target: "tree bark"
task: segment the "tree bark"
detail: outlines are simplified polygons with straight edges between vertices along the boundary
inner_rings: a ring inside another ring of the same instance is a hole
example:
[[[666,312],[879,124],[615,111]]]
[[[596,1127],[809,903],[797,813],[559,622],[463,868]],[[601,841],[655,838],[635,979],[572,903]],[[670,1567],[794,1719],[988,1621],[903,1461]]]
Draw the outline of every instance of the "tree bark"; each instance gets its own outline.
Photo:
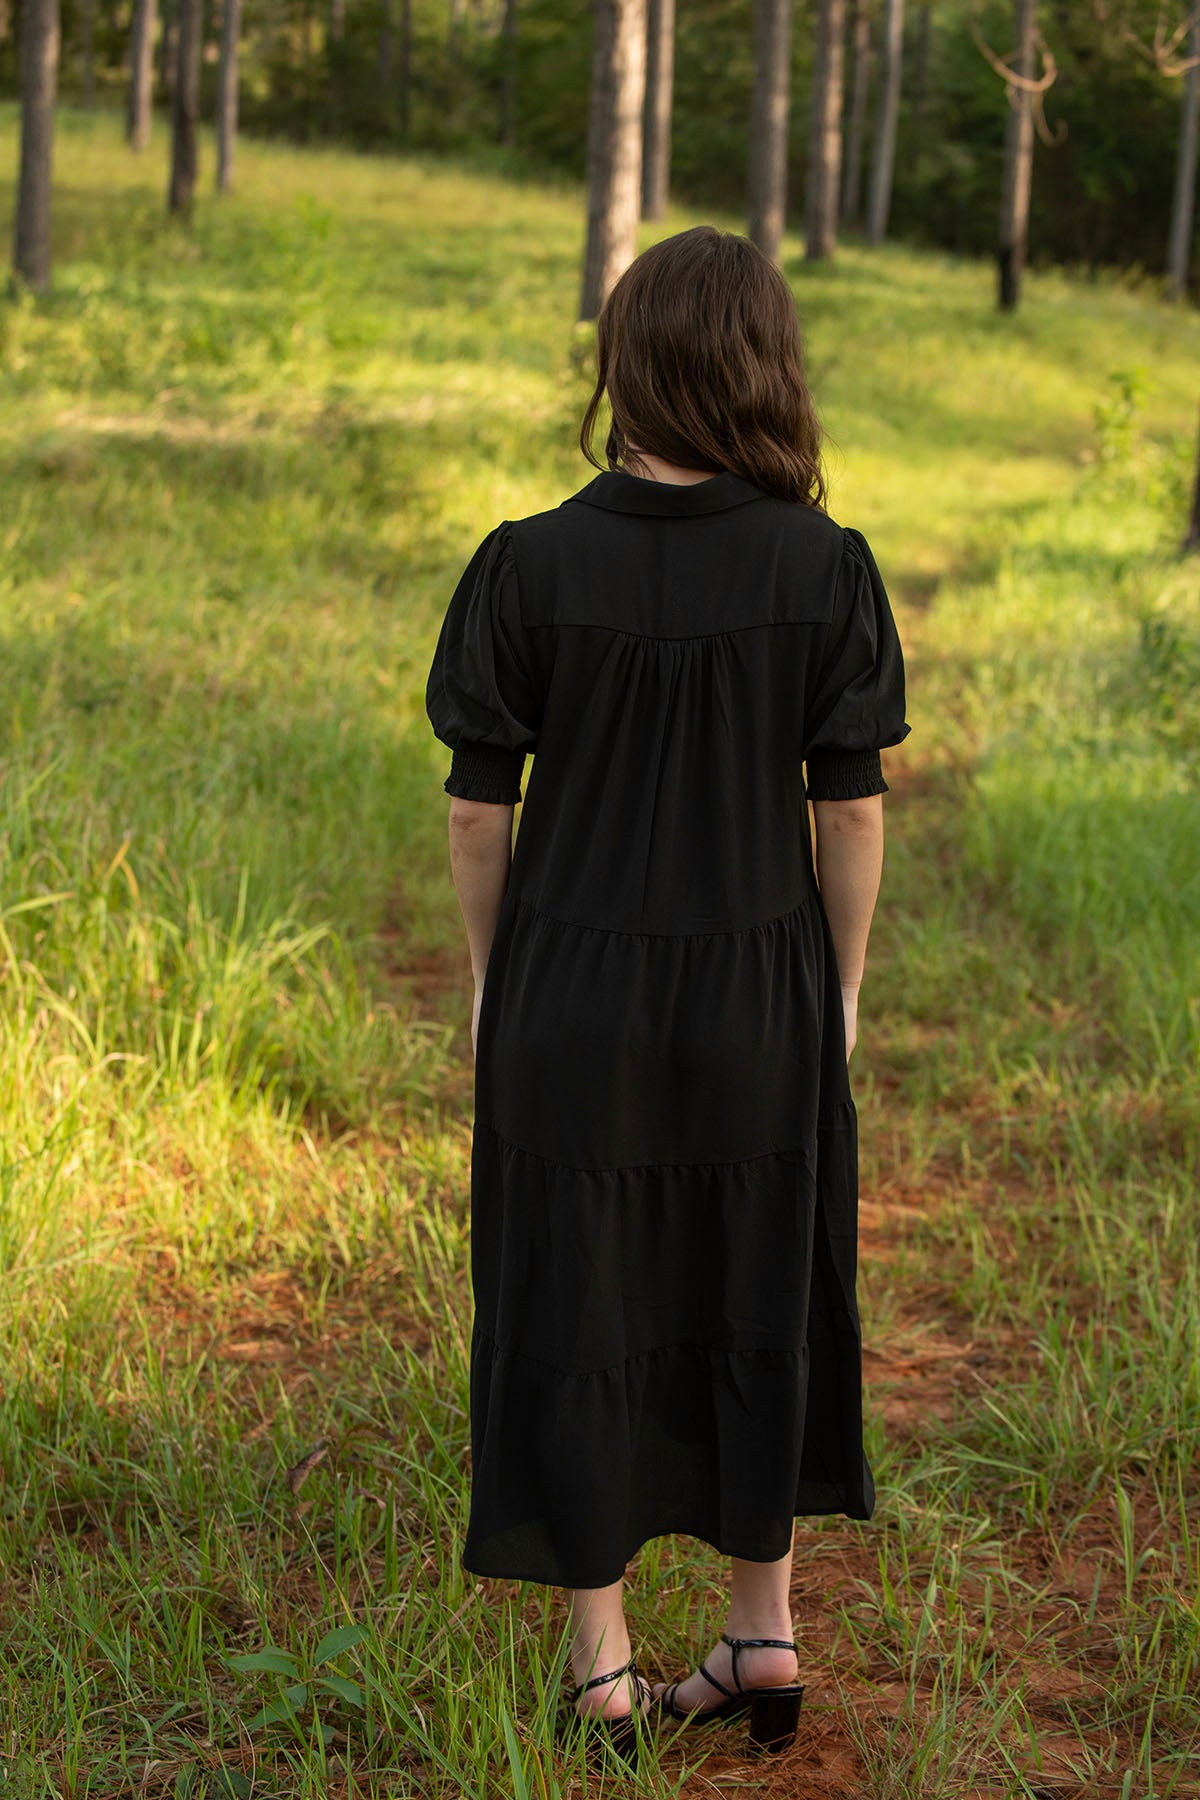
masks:
[[[652,220],[662,219],[667,205],[669,191],[675,26],[675,0],[649,0],[646,75],[646,92],[643,124],[642,217]]]
[[[201,20],[201,0],[178,0],[176,68],[172,115],[172,153],[168,200],[169,210],[186,218],[191,214],[197,171],[197,131]]]
[[[345,33],[346,0],[331,0],[329,19],[329,38],[331,42],[341,43],[344,39]]]
[[[129,86],[127,100],[126,135],[129,146],[138,153],[148,145],[152,119],[154,38],[157,13],[157,0],[135,0],[131,26]]]
[[[242,0],[223,0],[223,9],[216,103],[216,187],[218,192],[228,192],[232,190],[237,137],[239,89],[239,57],[242,15]]]
[[[501,30],[501,48],[502,64],[500,94],[500,142],[509,147],[515,144],[517,99],[517,0],[504,0]]]
[[[1194,60],[1185,73],[1167,255],[1167,293],[1169,298],[1182,299],[1187,291],[1195,217],[1196,171],[1198,143],[1200,136],[1200,11],[1192,19],[1188,55]]]
[[[850,227],[859,223],[862,203],[862,160],[872,55],[869,0],[854,0],[853,31],[853,70],[841,200],[842,221]]]
[[[867,238],[869,243],[877,246],[886,239],[890,212],[899,112],[903,46],[904,0],[886,0],[883,53],[884,67],[872,160],[868,213]]]
[[[594,0],[595,35],[592,68],[587,157],[588,183],[588,217],[579,314],[581,321],[595,318],[613,285],[635,256],[641,194],[642,122],[645,91],[646,29],[646,0]]]
[[[1007,122],[998,255],[998,304],[1003,310],[1012,310],[1018,305],[1027,252],[1034,133],[1032,95],[1019,89],[1010,96],[1011,111]],[[1015,50],[1011,65],[1017,74],[1031,79],[1034,74],[1034,36],[1036,24],[1036,0],[1014,0]]]
[[[817,28],[806,201],[806,261],[823,260],[833,254],[836,244],[842,149],[841,120],[843,100],[846,0],[820,0]]]
[[[749,238],[767,255],[778,263],[786,221],[788,142],[791,58],[791,0],[755,0],[754,73],[749,156]]]
[[[54,121],[61,34],[59,0],[26,0],[21,28],[20,51],[21,100],[19,166],[13,254],[15,275],[32,289],[39,292],[49,286],[51,259],[51,188]]]

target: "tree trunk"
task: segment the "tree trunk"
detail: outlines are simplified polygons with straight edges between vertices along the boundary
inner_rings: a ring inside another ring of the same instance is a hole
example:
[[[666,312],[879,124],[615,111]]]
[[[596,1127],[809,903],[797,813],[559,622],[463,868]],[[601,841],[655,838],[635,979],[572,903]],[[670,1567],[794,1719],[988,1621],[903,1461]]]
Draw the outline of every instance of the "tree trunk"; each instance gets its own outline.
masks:
[[[1198,439],[1197,467],[1193,492],[1192,507],[1188,530],[1182,547],[1185,552],[1200,551],[1200,439]]]
[[[131,29],[129,85],[127,100],[126,133],[128,145],[139,153],[148,145],[152,120],[154,40],[158,0],[135,0]]]
[[[587,148],[588,214],[579,319],[595,319],[613,285],[635,256],[641,193],[642,128],[647,33],[646,0],[594,0],[595,29]]]
[[[998,304],[1003,310],[1011,310],[1017,307],[1027,251],[1034,134],[1032,95],[1019,89],[1011,95],[1011,112],[1007,122],[998,255]],[[1034,73],[1034,34],[1036,23],[1036,0],[1013,0],[1016,44],[1012,65],[1016,73],[1030,79]]]
[[[51,257],[50,229],[53,134],[60,45],[59,0],[26,0],[21,27],[20,52],[21,103],[19,168],[14,238],[14,272],[31,290],[42,291],[49,285]]]
[[[868,0],[854,0],[853,31],[853,71],[841,201],[842,222],[849,226],[857,225],[860,219],[862,198],[862,161],[871,64],[871,20]]]
[[[511,147],[516,139],[517,79],[517,0],[504,0],[501,30],[501,44],[502,66],[500,94],[500,140],[503,145]]]
[[[80,0],[80,46],[82,77],[82,106],[88,110],[94,109],[96,96],[95,79],[95,0]]]
[[[1197,151],[1200,134],[1200,14],[1199,10],[1192,18],[1188,55],[1195,60],[1185,72],[1167,256],[1167,293],[1170,298],[1182,299],[1187,291],[1192,239],[1194,231]]]
[[[201,20],[201,0],[178,0],[176,68],[172,115],[172,152],[168,204],[171,212],[190,218],[197,173],[197,131]]]
[[[846,0],[820,0],[816,37],[806,205],[806,260],[821,260],[833,255],[836,244],[842,149],[841,122],[843,100]]]
[[[675,0],[649,0],[646,75],[646,92],[643,124],[642,217],[652,220],[661,219],[667,206],[669,190],[675,25]]]
[[[218,193],[232,190],[238,123],[239,77],[239,57],[242,11],[242,0],[223,0],[223,10],[216,104],[216,145],[217,151],[216,186]]]
[[[329,38],[331,42],[341,43],[344,39],[345,33],[346,0],[331,0],[329,19]]]
[[[903,44],[904,0],[886,0],[883,53],[884,67],[872,160],[868,214],[867,237],[869,243],[877,246],[886,239],[890,210],[899,113]]]
[[[791,0],[755,0],[754,72],[749,159],[749,237],[767,255],[778,263],[786,221],[788,140],[791,58]]]
[[[461,0],[448,0],[447,39],[447,57],[449,66],[452,70],[458,62],[461,24]]]

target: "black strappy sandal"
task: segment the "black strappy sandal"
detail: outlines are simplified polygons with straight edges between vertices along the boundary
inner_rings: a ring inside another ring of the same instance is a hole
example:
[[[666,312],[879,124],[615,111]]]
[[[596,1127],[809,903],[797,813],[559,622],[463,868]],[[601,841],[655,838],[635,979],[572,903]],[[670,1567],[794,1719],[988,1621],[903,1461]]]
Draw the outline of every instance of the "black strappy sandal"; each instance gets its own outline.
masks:
[[[565,1735],[579,1728],[586,1730],[593,1743],[611,1751],[632,1768],[636,1768],[638,1761],[638,1713],[644,1721],[649,1708],[643,1705],[620,1717],[609,1717],[602,1714],[580,1714],[574,1705],[584,1692],[618,1680],[628,1674],[632,1674],[637,1685],[639,1700],[653,1702],[653,1696],[648,1683],[632,1658],[626,1664],[615,1670],[593,1678],[577,1686],[570,1694],[560,1720],[560,1734]]]
[[[697,1726],[713,1722],[725,1722],[749,1712],[749,1746],[756,1752],[777,1753],[789,1747],[796,1736],[804,1689],[802,1684],[743,1689],[738,1674],[738,1652],[753,1647],[789,1648],[799,1653],[798,1642],[794,1641],[731,1638],[723,1632],[720,1637],[732,1650],[732,1671],[736,1693],[712,1676],[702,1662],[697,1672],[727,1699],[712,1708],[679,1709],[674,1703],[676,1693],[684,1677],[668,1686],[658,1698],[658,1705],[667,1716]]]

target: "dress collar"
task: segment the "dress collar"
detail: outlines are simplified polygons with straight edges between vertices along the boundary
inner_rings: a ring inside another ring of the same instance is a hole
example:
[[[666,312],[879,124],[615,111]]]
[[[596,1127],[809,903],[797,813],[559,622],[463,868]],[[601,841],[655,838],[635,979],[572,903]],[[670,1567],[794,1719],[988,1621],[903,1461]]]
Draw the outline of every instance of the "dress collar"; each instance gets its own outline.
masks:
[[[617,511],[665,516],[690,516],[732,507],[763,497],[763,491],[746,479],[726,470],[696,483],[672,483],[634,476],[624,470],[604,470],[570,499]]]

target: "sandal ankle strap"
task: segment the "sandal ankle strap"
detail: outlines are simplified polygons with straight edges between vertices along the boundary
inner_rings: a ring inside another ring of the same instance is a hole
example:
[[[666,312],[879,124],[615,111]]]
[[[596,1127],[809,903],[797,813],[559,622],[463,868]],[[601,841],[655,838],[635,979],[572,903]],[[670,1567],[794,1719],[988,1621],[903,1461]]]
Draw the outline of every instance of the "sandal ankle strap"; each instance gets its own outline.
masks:
[[[725,1633],[721,1633],[722,1641],[734,1649],[739,1649],[751,1647],[770,1647],[790,1649],[798,1653],[799,1649],[798,1641],[772,1640],[752,1638],[732,1638]]]
[[[766,1647],[789,1649],[799,1655],[799,1645],[797,1641],[774,1640],[751,1638],[733,1638],[723,1632],[720,1638],[732,1649],[731,1670],[738,1693],[743,1694],[747,1691],[742,1686],[738,1671],[738,1655],[741,1650],[753,1647]]]
[[[573,1705],[584,1692],[615,1681],[627,1674],[632,1674],[637,1682],[641,1683],[641,1677],[635,1661],[632,1657],[626,1664],[608,1673],[594,1677],[577,1686],[570,1695],[569,1704]]]

